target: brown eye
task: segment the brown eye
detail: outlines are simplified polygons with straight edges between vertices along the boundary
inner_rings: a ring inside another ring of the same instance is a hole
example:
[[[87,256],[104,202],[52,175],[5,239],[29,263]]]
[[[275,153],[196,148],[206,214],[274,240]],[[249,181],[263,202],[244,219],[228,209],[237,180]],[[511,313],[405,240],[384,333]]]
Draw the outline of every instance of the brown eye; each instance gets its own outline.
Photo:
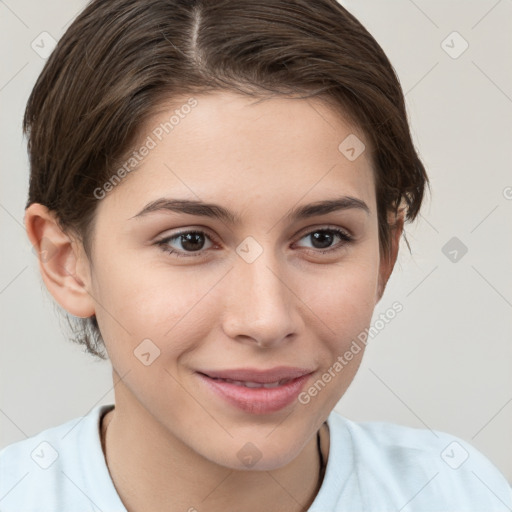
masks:
[[[341,229],[335,228],[322,228],[310,232],[300,239],[310,239],[311,243],[311,249],[315,249],[315,252],[326,253],[324,252],[334,251],[352,241],[353,237]],[[333,246],[333,242],[335,244],[337,239],[342,240],[337,245]]]
[[[205,241],[211,239],[208,235],[202,231],[183,231],[161,240],[157,244],[161,249],[170,254],[173,254],[177,256],[200,256],[205,249]],[[201,254],[192,254],[195,252],[199,252]],[[174,247],[171,243],[175,243]]]

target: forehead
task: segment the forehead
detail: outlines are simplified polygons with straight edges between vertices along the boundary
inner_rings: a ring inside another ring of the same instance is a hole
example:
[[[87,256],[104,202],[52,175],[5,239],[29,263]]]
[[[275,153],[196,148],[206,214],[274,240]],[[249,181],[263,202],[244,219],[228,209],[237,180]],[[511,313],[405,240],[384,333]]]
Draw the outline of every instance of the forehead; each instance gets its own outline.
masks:
[[[364,134],[336,109],[317,98],[300,99],[288,97],[275,97],[263,100],[235,93],[217,91],[213,93],[173,98],[172,103],[163,104],[141,129],[135,151],[142,153],[143,146],[150,147],[138,163],[135,171],[129,173],[108,197],[106,202],[133,209],[164,195],[197,200],[237,203],[241,210],[251,201],[265,200],[297,203],[302,198],[313,201],[334,195],[346,194],[361,198],[370,205],[374,200],[374,181],[369,146]]]

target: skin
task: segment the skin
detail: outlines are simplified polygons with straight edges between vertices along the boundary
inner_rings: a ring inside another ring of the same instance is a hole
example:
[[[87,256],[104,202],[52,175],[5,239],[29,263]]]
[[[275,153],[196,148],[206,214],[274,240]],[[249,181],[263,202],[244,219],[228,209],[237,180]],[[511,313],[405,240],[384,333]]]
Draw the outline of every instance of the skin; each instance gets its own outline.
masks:
[[[75,317],[96,315],[112,365],[116,407],[107,417],[106,459],[117,490],[128,511],[186,510],[224,511],[236,507],[245,511],[307,510],[318,491],[319,460],[316,444],[316,433],[321,430],[324,458],[328,457],[328,429],[323,424],[352,381],[360,364],[363,350],[307,405],[296,402],[280,411],[261,415],[244,412],[216,397],[198,380],[195,370],[249,367],[266,369],[281,365],[305,367],[314,371],[304,390],[313,384],[346,351],[358,334],[370,325],[373,310],[382,295],[396,260],[403,219],[399,217],[389,258],[380,254],[374,177],[366,139],[360,131],[319,99],[272,98],[256,103],[254,98],[226,92],[195,96],[199,104],[145,157],[140,166],[98,202],[91,262],[78,241],[58,228],[53,213],[36,203],[26,210],[25,222],[30,241],[40,251],[51,248],[51,257],[40,260],[41,277],[57,302]],[[163,210],[133,218],[146,204],[161,197],[199,200],[223,205],[241,218],[240,224]],[[293,222],[284,217],[293,207],[346,195],[365,201],[370,213],[353,207]],[[204,230],[196,251],[177,237],[166,246],[196,256],[180,257],[166,253],[156,242],[184,230]],[[368,149],[351,162],[337,148],[349,134],[356,134]],[[147,367],[133,355],[138,345],[148,337],[160,349],[160,355]],[[315,246],[311,233],[335,227],[351,233],[353,241],[345,242],[331,232],[333,241]],[[237,254],[236,248],[250,235],[264,251],[250,264]],[[249,471],[236,454],[250,441],[262,453],[259,462]],[[171,117],[171,106],[155,116],[141,132],[143,141],[155,126]],[[334,247],[327,255],[318,251]]]

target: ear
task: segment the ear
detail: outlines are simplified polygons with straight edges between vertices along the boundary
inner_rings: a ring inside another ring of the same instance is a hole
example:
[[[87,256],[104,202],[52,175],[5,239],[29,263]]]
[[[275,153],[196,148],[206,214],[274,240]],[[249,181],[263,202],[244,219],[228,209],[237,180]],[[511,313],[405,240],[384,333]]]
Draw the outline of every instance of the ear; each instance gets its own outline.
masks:
[[[95,314],[94,301],[89,293],[90,274],[89,263],[80,243],[66,234],[60,227],[55,214],[46,207],[38,203],[33,203],[26,209],[24,221],[28,237],[33,246],[33,250],[39,257],[39,268],[43,280],[48,290],[57,302],[67,311],[74,316],[86,318]]]
[[[388,222],[392,226],[390,235],[390,250],[388,254],[384,254],[381,250],[380,256],[379,279],[376,301],[377,304],[382,297],[386,286],[394,267],[398,254],[400,237],[403,231],[404,223],[404,210],[402,209],[396,215],[391,213],[388,218]]]

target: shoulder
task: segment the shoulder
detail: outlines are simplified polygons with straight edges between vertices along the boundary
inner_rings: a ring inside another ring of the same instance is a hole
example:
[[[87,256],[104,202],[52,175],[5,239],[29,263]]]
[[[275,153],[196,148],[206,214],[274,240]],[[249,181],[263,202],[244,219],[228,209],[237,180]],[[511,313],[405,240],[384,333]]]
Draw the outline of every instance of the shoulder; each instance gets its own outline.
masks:
[[[403,506],[410,500],[410,510],[484,510],[488,512],[512,509],[512,493],[508,482],[499,470],[479,451],[469,443],[457,437],[441,431],[415,428],[384,422],[354,422],[333,411],[329,418],[329,426],[338,432],[337,437],[344,435],[351,448],[354,472],[358,475],[358,485],[368,492],[382,493],[396,497],[393,506]]]
[[[5,512],[22,510],[26,511],[47,510],[61,510],[70,504],[79,505],[80,510],[94,510],[90,498],[84,494],[91,483],[91,473],[96,472],[99,476],[105,477],[104,471],[108,474],[102,455],[99,434],[99,425],[100,415],[111,406],[98,406],[90,411],[86,416],[73,419],[60,425],[46,429],[24,440],[13,443],[0,450],[0,511]]]

